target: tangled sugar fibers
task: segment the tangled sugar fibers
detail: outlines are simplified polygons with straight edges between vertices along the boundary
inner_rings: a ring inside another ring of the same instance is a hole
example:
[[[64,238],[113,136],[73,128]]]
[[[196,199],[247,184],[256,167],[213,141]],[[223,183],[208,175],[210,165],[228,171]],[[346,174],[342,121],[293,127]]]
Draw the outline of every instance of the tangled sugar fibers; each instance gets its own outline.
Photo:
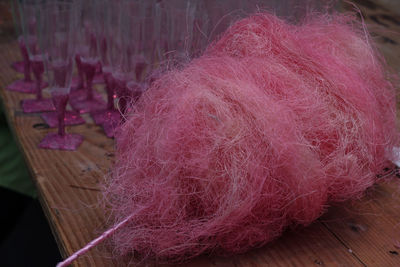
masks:
[[[394,86],[386,77],[385,65],[373,47],[362,26],[349,17],[336,15],[315,16],[300,25],[290,25],[267,12],[251,16],[236,23],[198,59],[194,60],[182,70],[172,71],[158,79],[142,97],[117,136],[117,161],[112,174],[104,188],[105,198],[111,206],[116,224],[131,215],[131,221],[113,234],[114,252],[118,255],[139,255],[137,259],[153,259],[159,262],[184,260],[206,252],[222,254],[240,253],[264,244],[279,236],[288,226],[307,225],[320,216],[331,203],[361,197],[364,191],[375,182],[375,176],[385,165],[389,152],[398,140],[395,122],[395,99]]]

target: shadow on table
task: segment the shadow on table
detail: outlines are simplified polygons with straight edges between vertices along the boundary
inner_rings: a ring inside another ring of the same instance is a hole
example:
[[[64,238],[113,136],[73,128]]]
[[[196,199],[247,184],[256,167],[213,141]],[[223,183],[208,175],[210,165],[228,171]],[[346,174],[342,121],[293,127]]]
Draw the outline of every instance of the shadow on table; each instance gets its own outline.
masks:
[[[31,198],[0,187],[1,222],[0,235],[0,257],[1,261],[0,265],[4,267],[23,267],[27,266],[32,267],[38,266],[43,267],[50,266],[54,267],[61,259],[57,246],[38,200]]]

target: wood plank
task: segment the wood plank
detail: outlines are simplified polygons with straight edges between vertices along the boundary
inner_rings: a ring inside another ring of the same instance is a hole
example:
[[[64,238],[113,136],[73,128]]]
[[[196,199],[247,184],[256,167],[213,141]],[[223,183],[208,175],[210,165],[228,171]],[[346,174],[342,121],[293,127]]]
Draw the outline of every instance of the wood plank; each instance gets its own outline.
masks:
[[[397,244],[400,240],[399,221],[400,223],[400,198],[398,194],[399,182],[393,180],[390,184],[377,185],[370,189],[366,197],[361,201],[357,201],[350,205],[341,205],[331,208],[331,212],[319,220],[331,231],[368,266],[396,266],[400,265],[400,248]]]

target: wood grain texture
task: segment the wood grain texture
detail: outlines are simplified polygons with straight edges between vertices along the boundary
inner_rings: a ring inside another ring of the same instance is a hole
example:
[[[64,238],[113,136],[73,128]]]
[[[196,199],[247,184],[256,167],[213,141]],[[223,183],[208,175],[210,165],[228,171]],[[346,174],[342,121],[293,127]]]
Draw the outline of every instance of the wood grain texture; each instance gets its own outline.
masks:
[[[8,120],[31,172],[34,181],[38,189],[41,203],[49,221],[63,257],[70,255],[96,237],[107,228],[107,215],[100,206],[101,198],[99,187],[114,159],[114,141],[105,137],[100,127],[94,125],[90,119],[86,117],[87,123],[81,126],[67,127],[67,131],[82,134],[86,139],[77,152],[42,150],[37,148],[38,143],[49,132],[54,130],[41,127],[43,122],[38,114],[29,115],[23,114],[19,104],[20,100],[32,96],[4,90],[5,86],[21,76],[11,69],[10,64],[20,57],[16,42],[5,42],[0,44],[0,93],[7,115]],[[325,215],[310,226],[286,231],[281,238],[261,248],[255,249],[245,254],[231,257],[222,257],[204,256],[196,259],[183,266],[400,266],[400,248],[396,245],[400,238],[400,197],[398,189],[400,180],[396,179],[372,187],[363,199],[338,205],[329,209]],[[376,25],[374,37],[388,62],[396,71],[400,71],[400,26],[396,22],[399,18],[384,8],[375,8],[359,5],[367,21]],[[125,262],[111,259],[111,248],[104,244],[92,250],[88,254],[77,260],[74,266],[126,266]],[[384,29],[372,16],[384,21],[388,26]]]

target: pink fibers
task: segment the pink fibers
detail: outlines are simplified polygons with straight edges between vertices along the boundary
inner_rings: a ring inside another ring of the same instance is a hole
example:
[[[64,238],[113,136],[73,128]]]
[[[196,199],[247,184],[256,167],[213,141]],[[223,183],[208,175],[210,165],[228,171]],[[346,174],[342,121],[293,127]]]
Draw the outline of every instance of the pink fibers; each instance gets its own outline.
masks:
[[[181,261],[206,252],[222,254],[239,253],[264,244],[279,236],[288,226],[307,225],[320,216],[331,203],[361,197],[364,191],[376,181],[375,175],[384,167],[389,152],[398,140],[395,122],[395,96],[393,84],[387,80],[385,66],[360,24],[351,18],[340,15],[314,16],[300,25],[291,25],[266,12],[251,16],[236,23],[198,59],[194,60],[182,70],[172,71],[156,80],[140,100],[117,136],[117,163],[104,190],[106,199],[111,206],[115,225],[131,215],[131,221],[113,234],[114,251],[118,256],[139,254],[139,258],[161,261]]]

